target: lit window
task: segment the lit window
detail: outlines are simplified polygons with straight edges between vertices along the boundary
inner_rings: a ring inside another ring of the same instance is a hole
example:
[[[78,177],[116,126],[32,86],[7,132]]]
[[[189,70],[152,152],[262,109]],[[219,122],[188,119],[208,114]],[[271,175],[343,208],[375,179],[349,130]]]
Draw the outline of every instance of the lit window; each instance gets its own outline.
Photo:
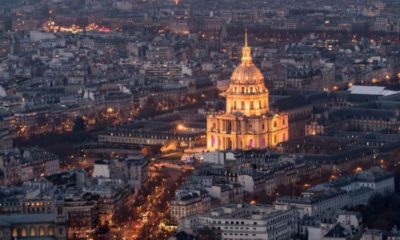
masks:
[[[249,147],[252,148],[253,146],[253,139],[250,139],[249,142]]]
[[[44,236],[45,234],[45,229],[42,225],[39,229],[39,236]]]
[[[211,144],[213,148],[216,144],[216,140],[215,136],[210,137],[212,138],[211,140]]]
[[[54,228],[53,227],[49,227],[48,230],[48,234],[49,236],[53,236],[54,234]]]
[[[33,227],[31,227],[30,230],[30,236],[32,237],[36,236],[36,229]]]
[[[21,235],[22,237],[26,237],[27,235],[27,230],[24,226],[21,230]]]

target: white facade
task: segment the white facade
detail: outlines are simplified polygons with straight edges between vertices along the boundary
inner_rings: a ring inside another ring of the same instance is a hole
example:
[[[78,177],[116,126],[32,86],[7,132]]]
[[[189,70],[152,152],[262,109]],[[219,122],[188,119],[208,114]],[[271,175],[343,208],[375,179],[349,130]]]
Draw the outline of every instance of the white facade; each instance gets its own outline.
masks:
[[[226,160],[235,160],[235,158],[234,153],[230,152],[218,151],[214,151],[210,152],[206,152],[202,154],[203,161],[207,163],[217,164],[222,165],[224,165]]]
[[[110,165],[105,163],[96,163],[94,164],[93,177],[99,177],[110,178]]]
[[[207,152],[203,153],[203,161],[207,163],[211,163],[215,164],[224,165],[225,159],[225,153],[221,151],[214,151],[212,152]]]
[[[174,221],[179,222],[182,218],[194,215],[195,214],[200,214],[210,210],[211,206],[211,199],[210,195],[206,192],[201,190],[178,190],[175,194],[175,198],[171,204],[171,216]]]
[[[267,194],[271,194],[276,188],[276,181],[275,177],[265,175],[256,173],[253,174],[251,173],[247,174],[242,174],[238,176],[238,183],[242,185],[245,191],[252,194],[255,193],[259,193],[263,191],[265,191]]]
[[[252,206],[254,205],[240,204],[235,205],[233,204],[215,209],[208,213],[203,215],[199,215],[185,219],[185,222],[179,227],[183,230],[190,232],[203,227],[208,226],[221,232],[222,239],[227,240],[229,239],[236,240],[242,239],[247,240],[257,240],[261,239],[268,240],[289,239],[292,235],[297,232],[298,214],[295,210],[277,210],[270,206],[263,205]]]
[[[222,205],[227,204],[230,202],[230,194],[231,190],[229,186],[227,185],[214,185],[209,188],[206,188],[206,189],[211,196],[220,200],[220,204]]]

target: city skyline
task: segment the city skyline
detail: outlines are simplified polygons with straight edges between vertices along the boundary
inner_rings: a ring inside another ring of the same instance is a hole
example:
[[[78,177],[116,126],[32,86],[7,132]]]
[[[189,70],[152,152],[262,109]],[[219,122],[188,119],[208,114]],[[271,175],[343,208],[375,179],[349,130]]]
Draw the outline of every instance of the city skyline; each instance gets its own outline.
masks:
[[[400,0],[250,0],[1,0],[0,5],[0,240],[188,240],[391,240],[400,239],[400,62]]]

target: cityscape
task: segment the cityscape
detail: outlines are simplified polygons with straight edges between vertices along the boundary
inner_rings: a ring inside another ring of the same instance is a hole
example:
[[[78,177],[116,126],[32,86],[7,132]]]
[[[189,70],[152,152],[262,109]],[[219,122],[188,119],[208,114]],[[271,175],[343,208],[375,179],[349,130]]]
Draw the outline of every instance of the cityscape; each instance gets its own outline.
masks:
[[[75,0],[0,0],[0,240],[400,240],[400,0]]]

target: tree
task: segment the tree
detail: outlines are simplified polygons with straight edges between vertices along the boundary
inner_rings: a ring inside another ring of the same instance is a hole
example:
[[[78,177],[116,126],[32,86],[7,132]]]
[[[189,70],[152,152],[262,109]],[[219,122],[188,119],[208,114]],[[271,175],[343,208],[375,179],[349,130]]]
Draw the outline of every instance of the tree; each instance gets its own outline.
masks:
[[[86,127],[86,123],[84,119],[80,116],[77,116],[74,122],[73,131],[75,133],[79,133],[85,131]]]

